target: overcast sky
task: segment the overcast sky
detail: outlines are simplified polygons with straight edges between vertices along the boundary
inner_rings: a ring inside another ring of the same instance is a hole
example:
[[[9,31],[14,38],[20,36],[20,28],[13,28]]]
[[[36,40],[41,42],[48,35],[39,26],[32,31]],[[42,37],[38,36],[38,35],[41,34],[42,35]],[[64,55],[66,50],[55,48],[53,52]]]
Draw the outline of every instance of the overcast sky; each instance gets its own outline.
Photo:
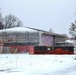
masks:
[[[50,28],[52,28],[52,30],[56,33],[63,34],[67,34],[69,33],[69,29],[70,23],[75,21],[75,19],[76,19],[74,14],[76,6],[76,0],[0,0],[0,7],[2,8],[3,16],[5,15],[12,14],[19,18],[23,23],[25,27],[26,26],[27,26],[40,29],[44,30],[49,31]]]

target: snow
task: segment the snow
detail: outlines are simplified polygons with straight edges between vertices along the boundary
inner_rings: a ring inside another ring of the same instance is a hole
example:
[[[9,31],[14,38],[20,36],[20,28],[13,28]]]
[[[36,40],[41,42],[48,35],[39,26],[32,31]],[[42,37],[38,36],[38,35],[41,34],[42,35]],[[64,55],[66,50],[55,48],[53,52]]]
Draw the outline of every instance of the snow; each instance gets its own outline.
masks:
[[[27,32],[25,31],[33,32],[37,32],[37,30],[32,29],[24,27],[13,27],[15,28],[11,28],[0,30],[0,32]]]
[[[71,40],[66,40],[67,43],[73,43],[75,41]]]
[[[76,55],[36,55],[22,54],[0,54],[0,75],[76,75],[76,70],[75,72],[76,68]]]

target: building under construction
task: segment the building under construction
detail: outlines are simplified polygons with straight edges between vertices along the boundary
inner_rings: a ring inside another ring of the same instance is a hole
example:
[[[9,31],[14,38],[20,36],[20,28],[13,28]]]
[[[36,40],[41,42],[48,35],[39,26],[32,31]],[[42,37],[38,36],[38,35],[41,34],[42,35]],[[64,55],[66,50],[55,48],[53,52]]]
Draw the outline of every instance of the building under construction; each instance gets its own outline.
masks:
[[[65,36],[58,34],[49,32],[42,30],[32,28],[26,27],[14,27],[16,28],[12,28],[0,30],[0,53],[28,53],[28,52],[32,53],[32,47],[35,46],[51,46],[55,44],[56,43],[60,42],[64,42],[66,38]],[[30,50],[31,48],[31,52]]]

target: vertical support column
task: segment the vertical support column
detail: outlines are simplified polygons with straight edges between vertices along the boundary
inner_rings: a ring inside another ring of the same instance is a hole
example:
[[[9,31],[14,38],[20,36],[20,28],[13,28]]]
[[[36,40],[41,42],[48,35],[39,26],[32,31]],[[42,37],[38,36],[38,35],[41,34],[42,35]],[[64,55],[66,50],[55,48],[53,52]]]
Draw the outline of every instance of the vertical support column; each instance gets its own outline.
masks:
[[[4,33],[2,33],[3,35],[2,39],[3,37],[3,48],[2,53],[4,53]]]
[[[39,44],[41,47],[42,43],[42,33],[43,32],[39,31]]]

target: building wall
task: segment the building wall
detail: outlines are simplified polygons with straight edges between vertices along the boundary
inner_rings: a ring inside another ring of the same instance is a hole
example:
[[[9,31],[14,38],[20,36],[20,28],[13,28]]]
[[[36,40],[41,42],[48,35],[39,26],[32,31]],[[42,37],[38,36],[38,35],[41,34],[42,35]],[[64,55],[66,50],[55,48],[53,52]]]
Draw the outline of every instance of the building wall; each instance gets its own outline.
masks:
[[[15,43],[13,42],[18,43],[25,43],[30,42],[28,43],[32,42],[30,43],[36,43],[37,42],[38,44],[39,40],[39,33],[37,32],[25,32],[23,33],[17,32],[13,33],[7,33],[4,35],[3,36],[1,39],[2,41],[4,38],[4,42],[7,43]],[[2,36],[1,34],[0,37]]]
[[[26,32],[24,33],[18,33],[16,36],[17,40],[16,38],[17,42],[25,43],[26,42],[38,42],[39,41],[39,37],[37,36],[39,36],[38,32]]]
[[[55,43],[61,42],[65,42],[65,38],[55,36]]]
[[[53,36],[47,34],[43,34],[41,35],[42,45],[45,46],[52,46],[54,44],[54,40]]]
[[[0,45],[0,53],[4,52],[4,53],[10,53],[10,52],[13,51],[13,54],[15,51],[18,51],[18,52],[27,52],[27,49],[29,51],[32,48],[33,45],[37,45],[37,46],[40,45],[40,46],[52,46],[54,43],[61,42],[61,41],[64,41],[64,39],[60,37],[56,37],[48,34],[43,34],[42,32],[39,33],[39,32],[24,32],[25,33],[15,32],[15,33],[6,33],[3,35],[3,34],[2,35],[0,34],[1,39],[0,40],[3,41],[4,38],[4,43],[6,43],[6,44],[9,43],[10,44],[10,43],[14,43],[14,45],[10,45],[10,46],[7,45],[7,46],[6,46],[3,48],[3,46],[2,46],[3,44],[0,43],[1,45]],[[24,43],[24,45],[22,45],[20,44],[20,45],[17,45],[16,43]],[[29,45],[29,43],[32,43]],[[28,45],[26,45],[28,43]],[[10,51],[10,50],[12,50]],[[28,43],[29,42],[29,43]],[[26,44],[25,44],[26,43]],[[34,44],[33,44],[34,43]]]

